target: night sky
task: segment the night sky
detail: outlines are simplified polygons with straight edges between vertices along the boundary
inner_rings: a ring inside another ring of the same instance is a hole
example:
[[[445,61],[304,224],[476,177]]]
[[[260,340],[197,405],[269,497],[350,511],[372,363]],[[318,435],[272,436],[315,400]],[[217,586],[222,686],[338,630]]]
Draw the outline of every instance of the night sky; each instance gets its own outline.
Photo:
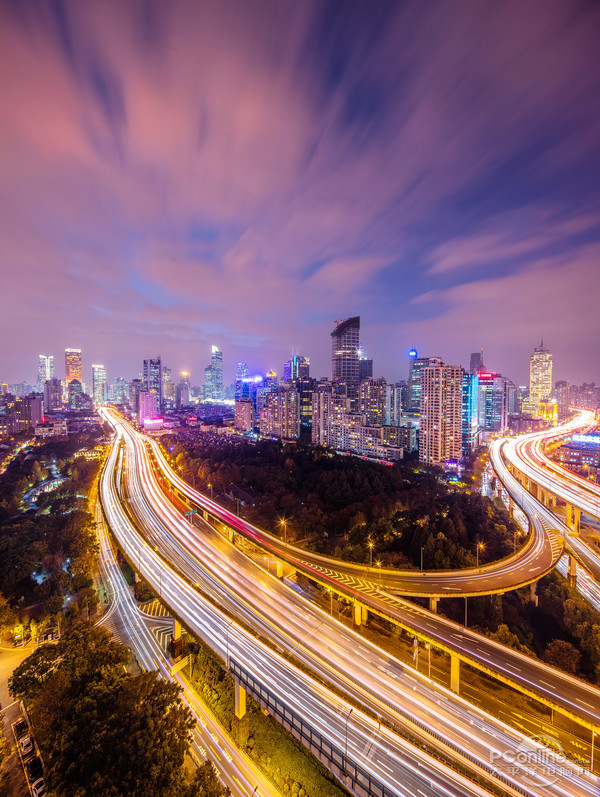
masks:
[[[313,376],[329,375],[330,332],[338,316],[360,315],[365,353],[375,359],[374,374],[406,379],[408,348],[468,366],[470,352],[485,346],[486,365],[521,383],[527,379],[529,355],[542,336],[555,356],[555,379],[599,382],[600,214],[600,3],[569,0],[307,2],[303,0],[193,2],[129,0],[0,2],[0,147],[1,381],[35,380],[38,353],[54,354],[62,378],[64,347],[82,347],[86,382],[92,361],[106,364],[109,377],[138,375],[143,357],[159,355],[175,370],[187,368],[198,385],[214,343],[224,351],[226,381],[232,381],[235,360],[247,360],[252,372],[281,367],[292,347],[311,357]]]

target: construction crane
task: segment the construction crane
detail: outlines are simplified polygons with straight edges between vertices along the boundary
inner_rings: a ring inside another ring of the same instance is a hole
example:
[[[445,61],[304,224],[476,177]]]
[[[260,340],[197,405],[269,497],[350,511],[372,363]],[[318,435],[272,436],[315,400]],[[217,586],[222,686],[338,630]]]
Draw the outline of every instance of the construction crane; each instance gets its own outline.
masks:
[[[336,328],[340,324],[343,319],[344,321],[344,316],[345,312],[349,309],[348,305],[341,313],[339,318],[334,319],[334,321],[336,325]]]

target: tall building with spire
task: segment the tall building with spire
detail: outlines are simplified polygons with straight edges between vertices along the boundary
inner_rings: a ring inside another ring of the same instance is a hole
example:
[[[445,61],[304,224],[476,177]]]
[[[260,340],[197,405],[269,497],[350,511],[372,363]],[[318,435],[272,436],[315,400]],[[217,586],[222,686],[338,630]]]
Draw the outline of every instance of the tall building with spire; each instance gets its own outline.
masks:
[[[530,358],[530,373],[529,396],[526,406],[526,413],[534,416],[538,414],[540,402],[551,396],[553,385],[552,379],[553,357],[549,350],[545,347],[542,338],[540,346],[536,346]]]

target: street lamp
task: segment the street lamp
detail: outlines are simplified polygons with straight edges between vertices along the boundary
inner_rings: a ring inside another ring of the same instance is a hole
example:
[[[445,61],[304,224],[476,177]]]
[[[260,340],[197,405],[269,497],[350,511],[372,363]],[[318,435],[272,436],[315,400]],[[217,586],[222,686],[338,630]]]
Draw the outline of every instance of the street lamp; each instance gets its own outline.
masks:
[[[477,546],[477,552],[476,550],[477,558],[477,569],[479,566],[479,551],[484,549],[484,544],[480,542]]]
[[[514,552],[516,552],[516,544],[517,536],[520,537],[522,533],[520,530],[518,530],[514,532]]]
[[[208,486],[210,490],[211,496],[211,500],[213,500],[213,488],[212,483],[209,483]]]
[[[372,568],[373,564],[373,551],[374,543],[371,539],[368,543],[368,546],[370,550],[370,568]]]
[[[379,568],[379,579],[381,582],[381,568],[382,564],[381,561],[378,560],[376,563],[376,567]]]
[[[422,572],[423,570],[423,557],[424,547],[421,547],[420,551],[421,555],[421,566],[420,568]]]
[[[287,522],[285,519],[281,519],[279,524],[283,527],[284,533],[284,541],[287,545]]]

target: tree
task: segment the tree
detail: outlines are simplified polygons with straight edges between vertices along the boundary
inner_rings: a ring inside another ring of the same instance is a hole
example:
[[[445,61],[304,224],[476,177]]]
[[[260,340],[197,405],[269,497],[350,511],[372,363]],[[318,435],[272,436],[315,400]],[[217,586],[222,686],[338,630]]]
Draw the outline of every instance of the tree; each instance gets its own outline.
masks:
[[[219,782],[216,770],[212,762],[208,759],[205,763],[198,767],[195,777],[190,786],[187,797],[228,797],[231,793],[229,789],[224,786]]]
[[[37,697],[46,681],[56,667],[60,657],[60,652],[57,645],[46,643],[35,649],[33,653],[21,662],[14,670],[8,681],[9,693],[16,699],[31,701]]]
[[[544,660],[549,664],[557,667],[568,673],[574,674],[578,673],[581,659],[581,654],[572,644],[564,640],[558,639],[553,639],[546,647],[544,655]]]

